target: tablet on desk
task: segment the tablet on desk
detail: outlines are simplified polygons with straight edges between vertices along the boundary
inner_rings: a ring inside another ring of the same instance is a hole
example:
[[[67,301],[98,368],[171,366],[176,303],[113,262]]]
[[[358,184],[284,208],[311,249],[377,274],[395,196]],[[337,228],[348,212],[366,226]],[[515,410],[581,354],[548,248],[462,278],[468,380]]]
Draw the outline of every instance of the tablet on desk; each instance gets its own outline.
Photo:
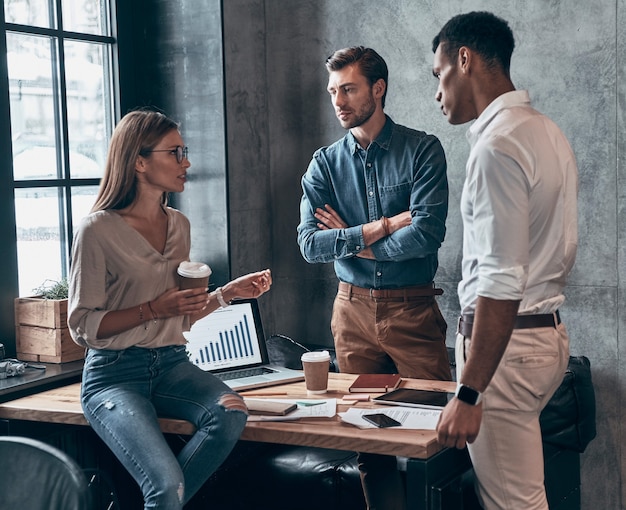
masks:
[[[395,405],[431,409],[442,409],[455,394],[451,392],[434,390],[435,391],[414,389],[408,388],[400,388],[374,398],[373,397],[372,401],[379,404]]]

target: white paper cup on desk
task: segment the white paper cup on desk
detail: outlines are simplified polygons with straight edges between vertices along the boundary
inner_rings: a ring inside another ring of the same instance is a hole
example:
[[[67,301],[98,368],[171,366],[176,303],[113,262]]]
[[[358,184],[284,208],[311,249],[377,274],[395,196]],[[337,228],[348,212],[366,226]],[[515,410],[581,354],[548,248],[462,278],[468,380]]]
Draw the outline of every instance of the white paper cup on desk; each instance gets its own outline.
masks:
[[[307,394],[312,395],[326,393],[328,386],[328,377],[330,361],[330,355],[328,351],[313,351],[302,354],[301,359],[303,367]]]
[[[196,262],[182,261],[177,270],[179,281],[179,288],[182,290],[194,288],[208,288],[209,277],[212,273],[212,271],[208,265],[201,262]]]

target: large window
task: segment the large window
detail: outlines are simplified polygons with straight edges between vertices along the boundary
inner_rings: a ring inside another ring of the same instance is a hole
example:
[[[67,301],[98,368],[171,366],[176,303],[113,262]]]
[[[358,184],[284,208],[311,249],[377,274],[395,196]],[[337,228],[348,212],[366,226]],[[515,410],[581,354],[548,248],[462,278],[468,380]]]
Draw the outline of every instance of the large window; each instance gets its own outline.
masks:
[[[13,192],[14,196],[19,295],[29,295],[46,280],[57,280],[67,275],[74,227],[91,208],[104,167],[106,151],[115,120],[115,91],[113,59],[115,39],[112,34],[112,9],[108,0],[4,0],[4,32],[6,43],[6,74],[2,73],[3,79],[8,79],[11,151]]]

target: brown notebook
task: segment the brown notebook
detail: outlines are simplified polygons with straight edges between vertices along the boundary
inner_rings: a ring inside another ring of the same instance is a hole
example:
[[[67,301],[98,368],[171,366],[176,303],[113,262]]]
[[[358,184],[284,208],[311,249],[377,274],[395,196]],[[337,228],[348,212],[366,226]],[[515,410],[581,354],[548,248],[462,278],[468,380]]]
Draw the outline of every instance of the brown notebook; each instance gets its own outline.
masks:
[[[285,415],[297,409],[297,404],[286,402],[280,402],[257,399],[244,398],[245,402],[251,415]]]
[[[360,374],[355,380],[349,388],[349,392],[372,393],[381,393],[390,391],[398,387],[401,381],[401,376],[398,374]]]

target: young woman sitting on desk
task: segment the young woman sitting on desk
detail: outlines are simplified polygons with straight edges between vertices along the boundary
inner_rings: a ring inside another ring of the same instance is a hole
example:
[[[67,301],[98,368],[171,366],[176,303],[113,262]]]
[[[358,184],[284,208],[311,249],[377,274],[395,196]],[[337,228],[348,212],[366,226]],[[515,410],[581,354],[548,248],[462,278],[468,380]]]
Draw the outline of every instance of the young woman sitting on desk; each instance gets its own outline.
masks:
[[[87,420],[141,487],[145,509],[181,509],[230,453],[245,426],[247,409],[241,397],[212,375],[191,364],[186,353],[183,331],[188,330],[195,321],[235,298],[257,298],[269,289],[273,281],[269,270],[247,274],[210,293],[206,288],[179,290],[176,271],[180,262],[190,260],[190,223],[182,213],[167,206],[168,193],[183,191],[190,164],[178,124],[161,113],[141,110],[129,113],[119,123],[112,136],[104,175],[93,210],[81,223],[74,240],[71,269],[68,324],[74,341],[88,348],[83,374],[81,402]],[[188,420],[198,429],[177,456],[173,454],[160,430],[157,419],[159,415]]]

